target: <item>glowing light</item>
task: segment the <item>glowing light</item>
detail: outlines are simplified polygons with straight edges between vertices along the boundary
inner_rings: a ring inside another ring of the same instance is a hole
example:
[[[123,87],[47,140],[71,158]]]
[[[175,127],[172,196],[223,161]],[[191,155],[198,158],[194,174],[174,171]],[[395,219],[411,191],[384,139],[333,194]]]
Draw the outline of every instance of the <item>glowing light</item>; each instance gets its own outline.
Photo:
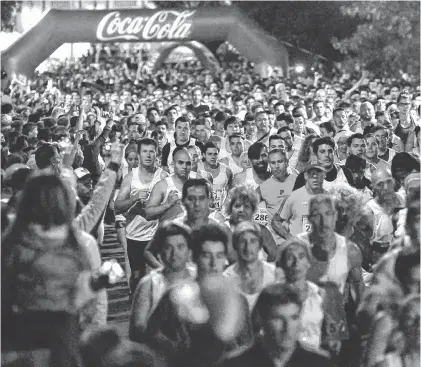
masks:
[[[296,73],[300,73],[304,72],[305,68],[303,65],[299,64],[298,63],[295,67],[295,71]]]

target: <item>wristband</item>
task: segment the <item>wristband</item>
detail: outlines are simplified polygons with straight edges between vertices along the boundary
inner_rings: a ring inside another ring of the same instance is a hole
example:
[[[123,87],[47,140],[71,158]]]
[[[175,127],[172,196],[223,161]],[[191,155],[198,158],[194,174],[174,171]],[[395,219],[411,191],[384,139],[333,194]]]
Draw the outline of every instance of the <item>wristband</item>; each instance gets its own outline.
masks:
[[[118,173],[120,168],[120,164],[114,162],[110,162],[108,165],[108,169],[109,169],[117,173]]]

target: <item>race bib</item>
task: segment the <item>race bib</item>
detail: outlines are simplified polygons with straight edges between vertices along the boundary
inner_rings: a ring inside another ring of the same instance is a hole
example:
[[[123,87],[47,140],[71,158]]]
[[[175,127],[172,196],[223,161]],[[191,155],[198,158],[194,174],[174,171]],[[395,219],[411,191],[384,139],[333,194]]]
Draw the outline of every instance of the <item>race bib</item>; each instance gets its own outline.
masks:
[[[223,189],[218,189],[213,191],[214,205],[214,206],[217,211],[221,211],[224,197],[225,190]]]
[[[258,209],[256,213],[254,215],[254,221],[264,226],[267,226],[268,224],[268,215],[266,207],[258,207]]]
[[[310,232],[311,230],[311,223],[309,222],[309,218],[308,214],[304,214],[306,215],[302,215],[302,228],[303,232]],[[303,212],[308,213],[308,202],[302,202]]]
[[[303,232],[310,232],[311,230],[311,223],[310,223],[307,215],[303,215],[302,218],[302,226]]]

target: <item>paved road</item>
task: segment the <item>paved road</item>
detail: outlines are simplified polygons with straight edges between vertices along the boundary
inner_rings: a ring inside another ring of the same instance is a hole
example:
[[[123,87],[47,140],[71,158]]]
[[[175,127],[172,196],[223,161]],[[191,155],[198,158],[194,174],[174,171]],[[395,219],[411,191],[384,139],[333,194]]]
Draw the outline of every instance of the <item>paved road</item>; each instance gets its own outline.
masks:
[[[108,301],[109,305],[108,318],[108,324],[116,327],[120,331],[122,335],[127,336],[128,334],[128,323],[130,315],[129,290],[126,277],[124,278],[111,289],[108,290]],[[101,253],[102,261],[112,259],[116,259],[124,270],[124,251],[118,242],[114,224],[110,225],[105,225],[105,229],[104,242],[101,248]]]

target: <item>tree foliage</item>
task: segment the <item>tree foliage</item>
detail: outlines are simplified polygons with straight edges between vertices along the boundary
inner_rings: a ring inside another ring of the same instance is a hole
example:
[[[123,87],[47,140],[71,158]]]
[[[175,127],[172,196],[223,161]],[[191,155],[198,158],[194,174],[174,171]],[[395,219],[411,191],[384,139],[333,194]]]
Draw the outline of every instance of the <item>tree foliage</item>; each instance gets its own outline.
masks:
[[[1,5],[1,32],[13,32],[15,28],[16,22],[16,17],[17,13],[21,11],[22,1],[0,1]]]
[[[371,1],[352,2],[342,6],[341,10],[345,16],[358,19],[359,25],[351,37],[341,39],[332,38],[333,46],[345,55],[349,64],[359,64],[369,70],[381,74],[402,73],[419,74],[420,48],[420,1],[407,1],[403,2],[391,1],[377,2]]]

